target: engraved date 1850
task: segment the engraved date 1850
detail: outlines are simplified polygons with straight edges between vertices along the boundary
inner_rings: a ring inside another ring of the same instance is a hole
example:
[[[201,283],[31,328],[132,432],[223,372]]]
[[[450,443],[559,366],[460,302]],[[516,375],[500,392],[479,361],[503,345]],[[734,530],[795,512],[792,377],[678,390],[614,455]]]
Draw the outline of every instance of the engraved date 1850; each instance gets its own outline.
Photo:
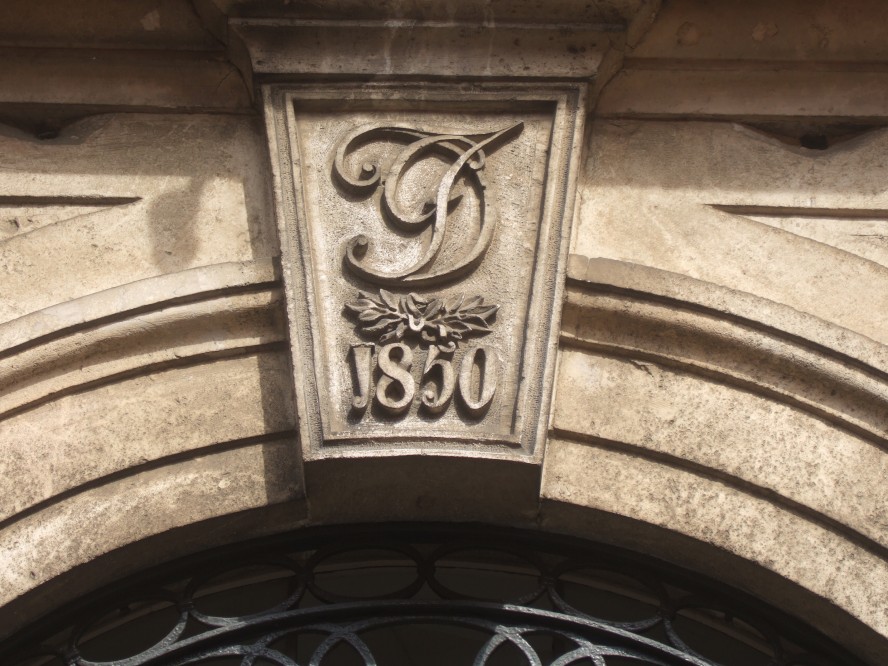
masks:
[[[360,343],[352,346],[351,351],[355,382],[352,406],[354,413],[363,413],[373,401],[388,416],[399,416],[405,414],[415,402],[419,385],[419,411],[431,415],[440,415],[446,412],[456,394],[458,408],[466,417],[481,418],[487,413],[495,397],[499,370],[499,359],[495,351],[485,346],[479,346],[466,349],[458,360],[456,354],[441,351],[437,346],[429,346],[423,363],[414,363],[414,351],[401,341],[383,345],[375,356],[373,343]],[[414,370],[422,369],[417,381]],[[373,377],[378,377],[374,390]]]

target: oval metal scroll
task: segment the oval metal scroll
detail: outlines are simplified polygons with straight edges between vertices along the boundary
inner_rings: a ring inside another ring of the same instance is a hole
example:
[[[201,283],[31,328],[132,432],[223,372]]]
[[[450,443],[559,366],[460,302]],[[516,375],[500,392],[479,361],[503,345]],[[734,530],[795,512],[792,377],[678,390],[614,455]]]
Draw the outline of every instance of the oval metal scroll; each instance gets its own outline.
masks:
[[[524,122],[519,122],[500,130],[487,133],[462,135],[426,132],[422,130],[391,126],[363,125],[350,132],[337,145],[333,166],[333,180],[347,193],[353,196],[369,196],[378,188],[382,187],[381,207],[385,219],[398,230],[416,233],[432,227],[431,239],[421,258],[408,268],[396,271],[387,271],[369,266],[364,260],[371,242],[363,233],[354,237],[347,243],[345,264],[357,275],[375,284],[421,286],[439,284],[462,276],[474,269],[481,261],[490,245],[495,229],[494,217],[484,196],[485,185],[482,176],[486,158],[485,152],[509,142],[523,131]],[[460,256],[440,266],[434,264],[444,239],[448,215],[453,204],[457,204],[461,195],[453,195],[453,188],[459,177],[463,175],[472,180],[480,199],[479,231],[470,248]],[[400,183],[407,171],[421,159],[434,153],[450,158],[453,162],[438,182],[434,202],[428,202],[418,211],[405,210],[398,197]],[[379,140],[389,140],[401,143],[408,141],[384,175],[378,164],[362,163],[359,175],[350,174],[345,162],[347,157],[363,145]]]

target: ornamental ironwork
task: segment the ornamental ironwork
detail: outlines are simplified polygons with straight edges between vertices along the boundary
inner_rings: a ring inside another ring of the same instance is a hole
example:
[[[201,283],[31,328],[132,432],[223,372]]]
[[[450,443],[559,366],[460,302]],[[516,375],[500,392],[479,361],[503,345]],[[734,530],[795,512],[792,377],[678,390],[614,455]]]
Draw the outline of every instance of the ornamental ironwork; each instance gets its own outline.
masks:
[[[598,666],[860,666],[858,662],[812,631],[800,631],[788,619],[739,595],[626,553],[506,533],[473,530],[376,533],[352,531],[348,534],[279,539],[214,553],[151,576],[140,576],[142,582],[68,610],[69,626],[41,626],[21,635],[16,656],[0,648],[0,661],[11,666],[121,666],[205,664],[215,666],[377,666],[421,664],[425,666],[585,665]]]

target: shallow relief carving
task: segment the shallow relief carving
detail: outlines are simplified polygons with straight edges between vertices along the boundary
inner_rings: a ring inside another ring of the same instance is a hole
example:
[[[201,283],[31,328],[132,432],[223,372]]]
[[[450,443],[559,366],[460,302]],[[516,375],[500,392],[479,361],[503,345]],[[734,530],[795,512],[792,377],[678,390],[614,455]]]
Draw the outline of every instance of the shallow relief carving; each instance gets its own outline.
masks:
[[[475,335],[482,335],[491,332],[489,321],[495,316],[498,306],[485,304],[481,296],[465,300],[462,295],[445,301],[439,298],[428,301],[413,293],[401,298],[381,288],[379,301],[370,294],[362,293],[357,301],[346,304],[346,308],[357,315],[359,332],[378,338],[377,345],[359,343],[352,346],[356,395],[352,403],[353,411],[362,412],[369,404],[373,368],[372,347],[378,346],[377,365],[380,377],[376,390],[376,403],[391,417],[404,413],[414,400],[415,384],[411,374],[414,352],[403,340],[415,339],[428,349],[421,377],[432,385],[437,380],[439,387],[429,386],[422,391],[419,410],[434,415],[444,413],[457,388],[464,415],[477,418],[486,414],[496,394],[499,365],[497,351],[484,346],[471,347],[460,359],[458,380],[455,384],[454,363],[458,342]],[[390,393],[391,389],[401,396],[393,399]],[[396,354],[400,360],[394,362],[392,354]]]
[[[295,371],[307,457],[360,454],[365,448],[451,450],[467,447],[497,454],[533,455],[545,396],[543,376],[551,362],[552,320],[559,304],[559,272],[565,234],[565,199],[580,96],[577,88],[539,91],[483,91],[466,99],[445,89],[415,90],[365,86],[346,103],[326,89],[272,87],[265,92],[281,193],[278,210],[285,282],[290,306]]]
[[[379,188],[382,214],[394,228],[409,233],[415,233],[429,226],[431,234],[420,258],[412,265],[400,270],[372,269],[363,261],[370,242],[365,235],[359,234],[349,241],[346,253],[346,265],[357,275],[373,283],[397,286],[440,284],[464,275],[477,267],[490,245],[496,225],[484,191],[483,171],[486,161],[485,149],[496,147],[498,141],[511,139],[523,129],[523,121],[497,131],[473,135],[438,134],[404,127],[362,126],[347,135],[337,146],[333,170],[336,181],[346,192],[357,195],[368,194]],[[471,245],[464,253],[442,266],[430,268],[438,256],[446,233],[447,219],[451,209],[459,205],[463,196],[455,187],[459,181],[463,189],[472,187],[477,195],[479,224]],[[401,195],[407,171],[425,157],[437,152],[452,162],[436,182],[420,182],[420,189],[432,194],[412,211]],[[384,174],[379,164],[363,161],[358,178],[349,176],[344,157],[359,144],[387,138],[412,140],[397,155]]]

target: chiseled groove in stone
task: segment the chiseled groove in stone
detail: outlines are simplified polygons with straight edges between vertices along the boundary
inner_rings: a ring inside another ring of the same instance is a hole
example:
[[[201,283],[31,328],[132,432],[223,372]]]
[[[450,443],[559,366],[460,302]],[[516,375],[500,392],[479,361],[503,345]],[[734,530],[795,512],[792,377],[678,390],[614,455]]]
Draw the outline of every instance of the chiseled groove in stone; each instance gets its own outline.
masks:
[[[273,432],[229,441],[217,442],[200,447],[179,452],[124,468],[62,491],[36,503],[30,505],[14,514],[0,520],[0,531],[21,520],[40,512],[53,505],[90,490],[104,486],[125,478],[135,476],[153,470],[188,461],[197,458],[277,440],[293,440],[296,436],[296,430]]]
[[[195,366],[221,359],[233,358],[268,352],[277,352],[287,350],[286,343],[283,340],[258,344],[233,347],[190,355],[173,354],[171,359],[143,365],[98,378],[94,380],[62,388],[57,391],[21,405],[0,414],[0,422],[57,399],[91,390],[99,387],[133,378],[142,375],[152,374],[169,369]]]
[[[883,381],[888,382],[888,347],[872,339],[793,308],[758,296],[669,271],[618,260],[587,257],[575,254],[570,256],[568,268],[568,284],[580,291],[610,292],[629,295],[634,299],[666,304],[678,309],[697,311],[716,319],[736,322],[750,328],[762,330],[772,337],[783,339],[857,367]]]
[[[794,216],[816,218],[829,218],[838,217],[847,219],[878,220],[888,219],[888,209],[840,208],[797,207],[787,206],[743,205],[708,204],[710,207],[726,213],[745,216],[749,215],[772,216],[777,217]]]
[[[635,444],[607,439],[561,428],[553,427],[550,434],[560,439],[626,454],[722,483],[739,491],[769,502],[849,541],[861,548],[883,559],[888,561],[888,547],[834,518],[769,488],[706,465],[660,451],[655,451]]]
[[[46,216],[34,215],[37,219],[25,230],[20,229],[5,237],[0,234],[0,245],[10,240],[53,227],[84,216],[106,211],[112,208],[127,205],[141,201],[143,197],[137,196],[92,196],[88,195],[78,196],[62,196],[0,195],[0,210],[20,208],[31,209],[36,208],[59,212],[63,210],[72,208],[78,212],[64,216],[54,219],[51,215],[47,221]]]
[[[585,285],[586,289],[569,291],[561,336],[562,344],[599,351],[621,357],[647,360],[722,381],[791,405],[824,419],[888,449],[888,380],[881,371],[854,359],[849,363],[841,353],[824,354],[819,344],[805,343],[793,335],[776,335],[774,329],[728,316],[719,311],[672,302],[665,304],[659,299],[636,291],[615,293],[610,287],[597,294],[596,286]]]
[[[151,368],[180,359],[279,342],[285,338],[279,307],[280,293],[276,290],[218,297],[214,299],[170,307],[106,325],[84,329],[0,360],[0,391],[0,420],[63,394],[139,373],[140,368]]]
[[[804,394],[825,405],[833,406],[842,399],[835,389],[840,385],[846,392],[846,397],[855,397],[855,402],[843,401],[858,407],[858,401],[878,403],[871,420],[879,427],[888,431],[884,402],[888,399],[888,378],[884,379],[877,373],[865,373],[856,365],[826,356],[808,347],[774,337],[766,330],[754,328],[691,310],[672,307],[631,295],[607,293],[570,294],[563,326],[564,334],[580,339],[651,351],[665,357],[688,358],[700,366],[723,367],[734,374],[758,380],[763,376],[779,374],[779,381],[771,381],[769,386],[789,388],[788,393]],[[733,344],[734,356],[726,358],[733,363],[725,363],[721,356],[725,343]],[[676,338],[666,342],[662,341],[663,330],[669,330]]]
[[[881,247],[877,253],[869,249],[849,245],[847,237],[837,236],[826,238],[814,224],[816,220],[830,221],[835,232],[843,231],[851,237],[878,237],[882,239],[888,238],[888,231],[884,232],[860,233],[866,231],[858,225],[862,222],[881,222],[883,229],[888,229],[888,209],[783,207],[777,206],[707,204],[712,209],[743,218],[751,222],[781,231],[804,239],[809,242],[821,244],[879,266],[888,267],[888,256]],[[785,219],[801,219],[807,221],[804,228],[796,228],[782,226],[776,221]]]
[[[732,372],[724,367],[695,362],[689,359],[650,351],[631,346],[626,346],[590,340],[562,333],[561,338],[562,347],[592,351],[613,357],[647,361],[717,381],[792,406],[866,440],[888,452],[888,433],[882,430],[876,430],[844,413],[833,410],[803,396],[785,391],[748,376]],[[884,417],[886,411],[879,414]]]
[[[215,298],[221,294],[255,290],[280,283],[273,259],[261,259],[250,261],[221,263],[148,278],[115,287],[46,308],[0,324],[0,359],[32,346],[45,343],[56,338],[74,333],[83,328],[98,326],[144,313],[178,304]]]
[[[0,588],[0,606],[54,577],[110,551],[174,528],[198,523],[206,519],[300,499],[303,491],[291,435],[283,439],[248,442],[222,450],[216,449],[199,458],[168,461],[166,465],[87,489],[8,526],[0,534],[0,538],[6,547],[0,550],[0,570],[4,571],[3,584]],[[80,532],[84,526],[100,526],[86,539]],[[277,460],[269,460],[269,454],[276,454]]]

